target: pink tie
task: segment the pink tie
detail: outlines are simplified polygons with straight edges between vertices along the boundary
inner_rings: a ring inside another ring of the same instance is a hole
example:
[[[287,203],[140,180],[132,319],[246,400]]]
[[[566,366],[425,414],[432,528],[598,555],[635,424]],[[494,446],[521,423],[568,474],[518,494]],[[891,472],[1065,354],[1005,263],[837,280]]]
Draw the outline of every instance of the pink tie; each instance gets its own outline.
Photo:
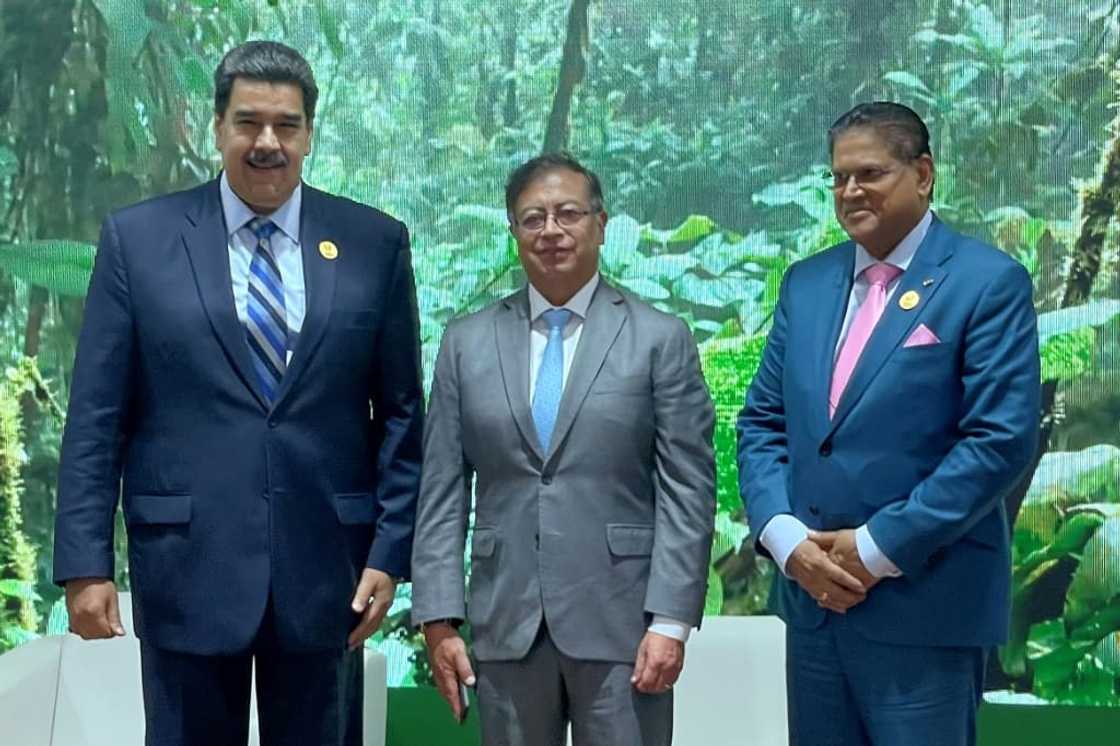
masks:
[[[886,307],[887,285],[901,274],[903,270],[890,264],[878,263],[864,269],[862,274],[869,283],[867,296],[859,307],[838,356],[834,367],[829,397],[829,413],[831,418],[834,414],[841,397],[865,346]]]

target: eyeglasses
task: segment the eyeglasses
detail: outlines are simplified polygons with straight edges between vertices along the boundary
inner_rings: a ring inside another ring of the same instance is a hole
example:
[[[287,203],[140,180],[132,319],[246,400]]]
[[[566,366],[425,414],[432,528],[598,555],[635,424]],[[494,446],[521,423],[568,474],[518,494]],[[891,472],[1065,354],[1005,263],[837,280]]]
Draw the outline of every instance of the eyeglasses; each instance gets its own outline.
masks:
[[[570,207],[566,207],[553,212],[533,211],[524,215],[517,220],[517,226],[527,232],[538,232],[544,229],[547,224],[549,217],[553,218],[558,226],[562,228],[572,228],[579,224],[585,217],[597,211],[581,209]]]
[[[841,191],[847,188],[849,181],[854,180],[857,186],[861,188],[873,186],[882,182],[888,176],[898,170],[897,168],[892,169],[864,168],[849,173],[837,171],[827,171],[822,175],[834,191]]]

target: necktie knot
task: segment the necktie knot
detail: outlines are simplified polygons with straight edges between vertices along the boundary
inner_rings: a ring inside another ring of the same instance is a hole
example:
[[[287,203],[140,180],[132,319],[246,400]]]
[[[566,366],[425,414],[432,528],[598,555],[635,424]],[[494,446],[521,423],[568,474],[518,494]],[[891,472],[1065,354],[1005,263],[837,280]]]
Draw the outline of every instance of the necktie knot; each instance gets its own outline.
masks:
[[[270,219],[257,217],[248,222],[248,226],[258,240],[259,241],[266,241],[270,240],[273,234],[278,230],[278,226]]]
[[[550,331],[563,330],[567,324],[572,315],[572,311],[565,308],[554,308],[542,313],[542,316],[547,324]]]
[[[862,273],[870,285],[877,285],[885,287],[902,273],[902,269],[896,266],[885,263],[876,263],[864,269]]]

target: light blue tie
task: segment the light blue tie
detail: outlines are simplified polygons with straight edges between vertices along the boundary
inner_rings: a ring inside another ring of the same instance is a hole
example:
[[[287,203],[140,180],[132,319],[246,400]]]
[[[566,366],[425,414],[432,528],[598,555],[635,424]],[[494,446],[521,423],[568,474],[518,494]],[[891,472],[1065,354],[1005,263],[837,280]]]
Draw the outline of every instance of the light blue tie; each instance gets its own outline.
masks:
[[[564,361],[563,340],[563,331],[573,313],[567,309],[551,309],[541,314],[549,328],[548,338],[540,368],[538,372],[532,405],[532,414],[541,447],[544,451],[548,451],[557,416],[563,389],[563,365]]]
[[[270,241],[277,228],[273,221],[257,218],[247,224],[258,240],[250,265],[248,288],[246,331],[254,368],[266,400],[271,404],[274,400],[286,368],[287,327],[283,283]]]

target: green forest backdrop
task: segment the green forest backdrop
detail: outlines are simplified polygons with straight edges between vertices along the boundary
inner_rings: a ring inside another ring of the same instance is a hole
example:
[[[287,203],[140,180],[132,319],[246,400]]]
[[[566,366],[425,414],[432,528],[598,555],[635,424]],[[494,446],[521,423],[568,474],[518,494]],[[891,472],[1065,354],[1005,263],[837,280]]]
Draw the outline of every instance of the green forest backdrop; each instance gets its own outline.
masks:
[[[1120,222],[1120,0],[855,0],[827,3],[787,0],[244,0],[4,0],[0,7],[0,619],[0,650],[67,626],[50,574],[56,468],[73,352],[100,219],[112,208],[210,179],[220,164],[211,134],[213,69],[227,48],[252,37],[281,39],[309,57],[322,88],[313,151],[304,166],[309,183],[380,207],[406,221],[412,230],[427,375],[446,321],[495,300],[523,281],[501,207],[503,178],[514,165],[541,151],[566,146],[603,176],[611,219],[602,261],[606,276],[685,320],[694,330],[717,408],[718,514],[707,614],[761,612],[773,567],[753,554],[736,487],[733,421],[762,349],[780,278],[790,263],[841,239],[826,181],[826,125],[855,102],[888,97],[916,107],[931,127],[938,170],[935,209],[948,223],[997,245],[1028,267],[1035,279],[1044,371],[1043,448],[1033,478],[1008,499],[1014,522],[1014,635],[992,666],[990,682],[1000,700],[1120,705]],[[407,585],[377,642],[391,657],[391,684],[408,685],[428,679],[418,640],[407,628]],[[123,531],[118,532],[118,583],[128,588]]]

